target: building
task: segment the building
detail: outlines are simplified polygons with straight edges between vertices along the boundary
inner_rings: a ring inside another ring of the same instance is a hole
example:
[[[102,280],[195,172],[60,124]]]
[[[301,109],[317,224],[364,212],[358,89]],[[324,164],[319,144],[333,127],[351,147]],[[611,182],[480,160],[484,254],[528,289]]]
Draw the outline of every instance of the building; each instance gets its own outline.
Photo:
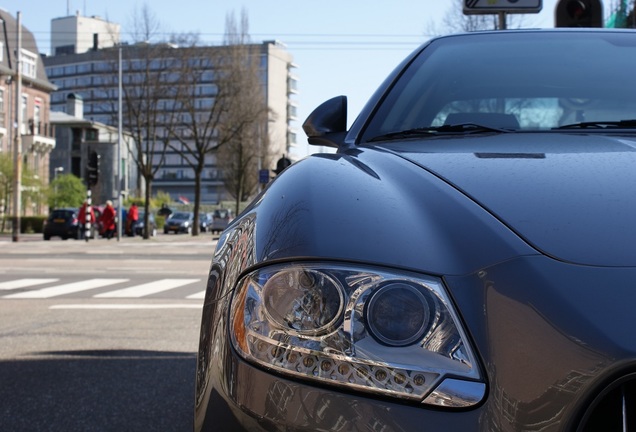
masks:
[[[84,102],[84,115],[87,120],[108,124],[116,124],[117,114],[118,77],[117,48],[101,48],[81,52],[57,54],[43,59],[49,77],[58,89],[52,96],[51,104],[54,111],[66,111],[68,94],[80,95]],[[296,145],[296,132],[291,125],[296,119],[296,106],[292,96],[296,93],[296,78],[293,72],[295,67],[292,57],[283,44],[276,41],[266,41],[260,44],[249,45],[259,58],[264,101],[259,101],[269,108],[269,120],[266,126],[267,142],[274,161],[267,161],[262,168],[275,168],[275,159],[290,153],[290,148]],[[152,187],[152,192],[165,191],[173,197],[182,196],[194,202],[194,171],[179,153],[169,149],[165,155],[151,162],[157,168]],[[205,167],[201,184],[201,203],[214,203],[231,198],[225,189],[223,178],[223,167],[219,167],[215,155],[206,156]],[[125,85],[144,81],[135,77],[136,72],[146,60],[134,57],[141,51],[140,45],[121,45],[123,81]],[[213,103],[216,92],[214,69],[207,71],[198,87],[195,102],[202,112]],[[196,59],[212,47],[184,48],[172,47],[176,58],[184,53],[180,50],[188,50],[189,58]],[[159,102],[166,115],[171,114],[172,104],[169,100]],[[163,134],[160,126],[156,134]],[[224,47],[212,48],[220,50]]]
[[[49,157],[56,143],[49,118],[50,108],[50,96],[56,87],[49,81],[33,34],[21,25],[20,38],[18,38],[18,20],[5,11],[0,9],[0,153],[11,154],[15,153],[16,132],[20,134],[23,173],[31,177],[30,184],[23,194],[22,214],[26,215],[47,213],[45,198],[40,192],[48,185]],[[13,201],[7,196],[0,196],[0,208],[10,214],[14,213],[9,205]],[[18,39],[20,43],[20,69],[21,89],[18,95],[17,66]],[[11,126],[18,121],[18,105],[20,110],[21,124],[16,128]]]
[[[117,203],[120,189],[124,200],[131,192],[131,188],[134,195],[143,195],[143,190],[138,190],[139,180],[136,164],[132,162],[135,147],[133,139],[129,133],[122,131],[122,147],[118,149],[119,139],[118,128],[83,118],[83,102],[81,98],[72,94],[68,97],[66,113],[51,111],[51,123],[55,126],[57,144],[50,157],[50,177],[52,178],[61,173],[69,173],[86,180],[88,163],[91,153],[95,152],[99,157],[99,181],[91,188],[92,202],[98,205],[110,200]],[[119,159],[122,171],[118,172],[118,161]],[[121,183],[117,182],[121,175]]]
[[[120,32],[120,25],[106,21],[97,16],[87,17],[81,16],[78,11],[75,16],[56,18],[51,21],[51,54],[56,55],[82,53],[89,51],[116,46],[119,44]]]

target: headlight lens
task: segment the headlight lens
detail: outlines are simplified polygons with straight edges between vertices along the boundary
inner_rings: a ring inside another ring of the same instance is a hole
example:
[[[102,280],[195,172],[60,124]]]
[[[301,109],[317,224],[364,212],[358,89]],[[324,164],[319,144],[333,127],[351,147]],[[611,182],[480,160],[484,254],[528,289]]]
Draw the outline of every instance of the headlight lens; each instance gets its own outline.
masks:
[[[343,306],[343,296],[336,281],[323,273],[308,269],[306,271],[290,270],[284,270],[277,273],[267,280],[263,287],[263,296],[264,310],[272,322],[282,329],[287,328],[302,335],[318,335],[326,333],[333,329],[333,325],[342,314]]]
[[[401,274],[375,269],[354,268],[336,265],[298,264],[273,266],[258,270],[244,277],[238,285],[231,304],[231,338],[234,346],[245,359],[288,375],[431,404],[450,406],[472,406],[482,399],[485,389],[472,349],[440,280],[417,275]]]
[[[391,282],[375,290],[370,297],[365,311],[370,334],[376,338],[379,342],[393,347],[408,346],[420,340],[429,326],[432,308],[428,303],[424,294],[414,285],[402,282]]]

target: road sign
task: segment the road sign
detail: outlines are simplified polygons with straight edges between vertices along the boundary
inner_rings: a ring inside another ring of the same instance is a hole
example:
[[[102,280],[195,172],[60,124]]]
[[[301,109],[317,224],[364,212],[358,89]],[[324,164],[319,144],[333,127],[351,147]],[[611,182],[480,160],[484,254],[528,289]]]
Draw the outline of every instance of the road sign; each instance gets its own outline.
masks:
[[[541,11],[542,7],[542,0],[464,0],[463,5],[463,10],[464,14],[490,14],[507,13],[511,14],[516,13],[537,13]]]
[[[267,169],[263,169],[259,170],[259,183],[263,184],[267,184],[268,183],[270,179],[269,174],[269,170]]]

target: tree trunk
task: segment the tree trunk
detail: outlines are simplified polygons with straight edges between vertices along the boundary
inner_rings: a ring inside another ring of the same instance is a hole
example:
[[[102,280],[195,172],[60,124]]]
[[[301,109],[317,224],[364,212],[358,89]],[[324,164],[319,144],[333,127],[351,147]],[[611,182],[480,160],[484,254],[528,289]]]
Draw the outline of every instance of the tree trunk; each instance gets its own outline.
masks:
[[[149,221],[150,203],[152,184],[153,176],[148,176],[150,177],[145,177],[146,185],[145,191],[144,214],[144,222],[143,239],[147,240],[151,237],[148,229],[149,227]]]

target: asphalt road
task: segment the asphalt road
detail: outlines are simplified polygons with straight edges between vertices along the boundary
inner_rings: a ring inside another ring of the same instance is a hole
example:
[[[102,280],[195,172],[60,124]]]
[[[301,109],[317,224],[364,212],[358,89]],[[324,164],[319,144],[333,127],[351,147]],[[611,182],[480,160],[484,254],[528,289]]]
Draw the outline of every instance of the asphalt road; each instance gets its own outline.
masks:
[[[141,298],[99,298],[91,289],[50,298],[6,298],[15,291],[0,291],[0,431],[192,431],[195,358],[198,341],[201,299],[163,293]],[[215,244],[210,234],[193,237],[160,235],[153,239],[128,238],[120,240],[69,241],[53,240],[45,242],[38,236],[23,236],[18,243],[0,235],[0,284],[29,278],[63,282],[70,277],[77,285],[90,278],[119,278],[129,284],[147,285],[149,280],[159,278],[202,280],[190,285],[190,292],[202,289]]]

